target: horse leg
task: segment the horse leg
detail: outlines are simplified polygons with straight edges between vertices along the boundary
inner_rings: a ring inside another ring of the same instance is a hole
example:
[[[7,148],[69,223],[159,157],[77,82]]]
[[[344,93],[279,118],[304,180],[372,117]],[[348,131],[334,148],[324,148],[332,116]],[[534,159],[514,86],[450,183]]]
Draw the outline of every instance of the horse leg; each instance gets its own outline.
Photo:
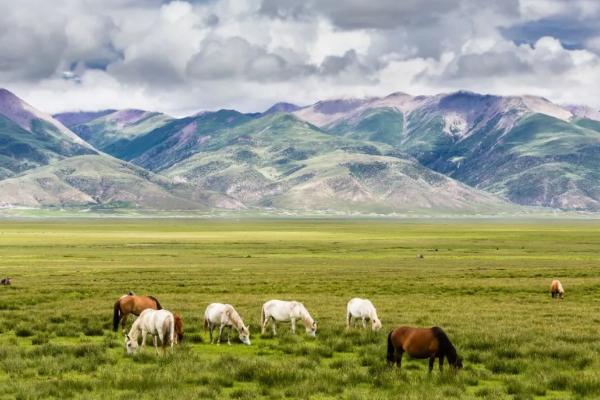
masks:
[[[403,351],[401,350],[396,352],[395,357],[396,364],[399,369],[401,369],[402,358],[403,356]]]
[[[158,339],[156,335],[153,335],[153,344],[155,348],[156,354],[159,355],[158,347],[157,345]]]
[[[274,337],[277,334],[276,329],[276,322],[274,318],[271,323],[272,323],[272,330]]]
[[[214,325],[211,321],[209,324],[209,332],[210,340],[210,344],[213,344],[213,337]]]
[[[291,331],[294,335],[295,333],[296,328],[295,323],[295,319],[293,318],[291,318]]]
[[[140,349],[143,349],[145,347],[147,332],[144,330],[142,330],[142,343]]]
[[[219,330],[217,342],[217,345],[220,345],[221,337],[224,325],[220,325]]]
[[[365,330],[367,328],[366,319],[365,317],[362,317],[362,325]]]
[[[429,359],[429,371],[427,372],[431,373],[434,365],[435,360],[435,356],[431,356]]]
[[[229,326],[229,328],[227,334],[227,339],[228,345],[231,345],[230,339],[231,329],[232,331],[232,326]]]
[[[348,313],[347,316],[347,325],[346,329],[349,330],[351,329],[352,318],[352,314],[350,313]]]
[[[270,317],[269,319],[268,317],[264,318],[264,321],[262,321],[261,331],[261,335],[264,335],[266,332],[266,328],[269,322]]]
[[[440,373],[443,369],[444,357],[445,356],[441,355],[439,357],[439,365]]]

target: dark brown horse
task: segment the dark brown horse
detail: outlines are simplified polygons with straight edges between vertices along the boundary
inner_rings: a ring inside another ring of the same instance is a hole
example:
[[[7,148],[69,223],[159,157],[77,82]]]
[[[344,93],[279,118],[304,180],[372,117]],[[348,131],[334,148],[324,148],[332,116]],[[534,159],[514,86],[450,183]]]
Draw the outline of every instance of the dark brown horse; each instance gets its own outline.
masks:
[[[11,278],[9,277],[7,277],[0,280],[0,285],[11,285]]]
[[[424,359],[429,357],[429,372],[431,372],[436,358],[439,358],[439,367],[442,371],[444,357],[447,357],[449,363],[456,369],[462,368],[462,359],[458,356],[455,348],[443,330],[439,327],[427,328],[415,328],[403,326],[394,329],[388,334],[387,355],[387,360],[390,365],[395,362],[398,367],[401,367],[402,356],[405,352],[413,358]]]
[[[128,294],[120,297],[114,304],[113,323],[113,329],[116,333],[118,327],[120,321],[122,328],[124,331],[129,313],[138,316],[144,310],[149,308],[157,310],[163,309],[160,303],[155,297],[149,296],[140,296]]]
[[[176,343],[181,343],[183,339],[183,321],[180,315],[176,313],[174,315],[174,320],[176,339]]]

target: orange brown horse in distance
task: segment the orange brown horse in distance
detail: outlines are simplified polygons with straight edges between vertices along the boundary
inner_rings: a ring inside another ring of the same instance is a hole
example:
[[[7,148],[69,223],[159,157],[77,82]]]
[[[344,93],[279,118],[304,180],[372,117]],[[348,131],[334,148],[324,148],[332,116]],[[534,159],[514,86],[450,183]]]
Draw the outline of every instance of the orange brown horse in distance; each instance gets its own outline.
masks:
[[[429,372],[431,372],[436,358],[439,358],[439,367],[441,372],[443,366],[444,358],[447,358],[450,365],[457,369],[462,367],[462,360],[457,354],[455,347],[450,341],[445,332],[440,327],[426,328],[417,328],[402,326],[391,331],[388,336],[387,355],[387,360],[390,365],[394,363],[401,368],[402,355],[406,353],[413,358],[422,359],[429,358]]]
[[[560,281],[556,279],[551,282],[551,292],[552,298],[558,298],[563,299],[564,297],[564,290],[562,285]]]
[[[176,343],[181,343],[183,339],[183,321],[181,317],[178,313],[174,313],[174,321],[175,335]]]
[[[120,321],[122,328],[124,331],[129,313],[138,316],[146,309],[162,310],[161,304],[155,297],[149,296],[140,296],[131,294],[127,294],[120,297],[114,304],[113,323],[113,329],[116,333],[118,327]]]

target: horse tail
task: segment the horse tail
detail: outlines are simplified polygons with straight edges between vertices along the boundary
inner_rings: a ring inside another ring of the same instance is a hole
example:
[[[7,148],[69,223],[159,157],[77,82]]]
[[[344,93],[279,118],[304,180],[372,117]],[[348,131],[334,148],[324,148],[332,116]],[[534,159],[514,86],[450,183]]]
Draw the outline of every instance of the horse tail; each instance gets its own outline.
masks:
[[[432,331],[435,337],[438,341],[441,349],[445,355],[449,355],[451,359],[456,359],[456,350],[454,346],[450,341],[448,337],[444,331],[439,327],[432,327]]]
[[[266,320],[266,316],[265,305],[263,305],[261,309],[261,329],[264,325]]]
[[[395,358],[395,348],[392,339],[392,335],[394,331],[393,330],[388,334],[387,343],[387,359],[388,363],[393,363]]]
[[[118,325],[120,321],[121,317],[121,313],[120,300],[117,300],[114,305],[113,320],[113,331],[116,332],[118,328]]]
[[[155,309],[160,310],[162,309],[162,307],[159,301],[156,297],[152,296],[147,296],[151,299],[155,301],[157,308]]]

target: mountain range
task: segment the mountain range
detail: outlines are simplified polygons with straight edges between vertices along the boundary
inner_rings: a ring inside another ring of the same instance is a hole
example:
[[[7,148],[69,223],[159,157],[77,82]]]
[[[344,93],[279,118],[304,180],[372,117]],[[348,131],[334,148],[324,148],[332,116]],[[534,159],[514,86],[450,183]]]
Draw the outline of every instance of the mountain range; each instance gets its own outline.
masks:
[[[462,92],[420,97],[397,92],[385,97],[332,99],[305,106],[279,102],[263,113],[244,113],[233,110],[202,112],[182,118],[144,110],[106,110],[46,115],[5,89],[0,89],[0,206],[130,208],[153,210],[275,210],[299,212],[387,213],[512,213],[534,206],[565,210],[600,211],[600,112],[585,106],[561,106],[536,96],[496,96]]]

